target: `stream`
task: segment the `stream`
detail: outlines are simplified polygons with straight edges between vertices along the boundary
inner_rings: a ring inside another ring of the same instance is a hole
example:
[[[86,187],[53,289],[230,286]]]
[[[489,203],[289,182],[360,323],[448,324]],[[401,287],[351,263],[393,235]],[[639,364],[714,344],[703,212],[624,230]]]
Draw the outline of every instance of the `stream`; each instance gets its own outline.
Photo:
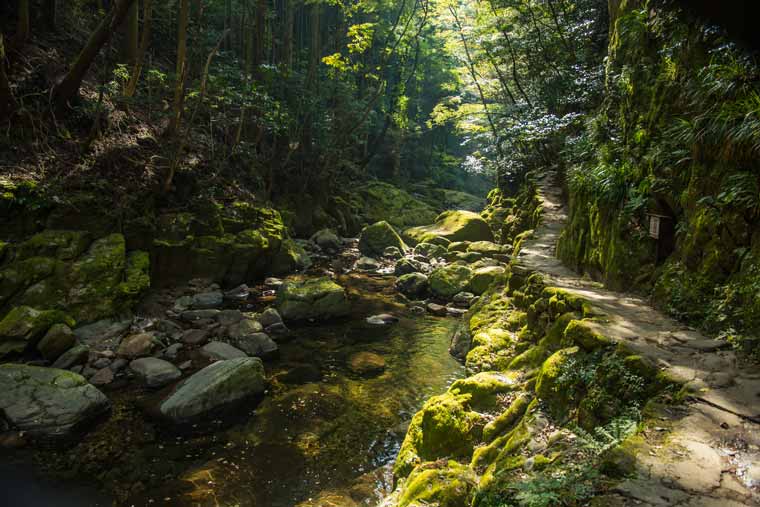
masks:
[[[455,380],[464,376],[464,367],[448,354],[449,339],[459,320],[409,312],[393,287],[394,277],[348,272],[336,280],[348,290],[353,312],[348,318],[316,324],[292,325],[287,341],[281,341],[279,358],[265,362],[270,388],[259,404],[239,414],[236,424],[221,424],[214,430],[178,435],[146,420],[139,408],[156,397],[155,393],[124,389],[108,393],[114,405],[112,417],[85,437],[75,449],[76,458],[60,456],[42,464],[48,451],[37,453],[37,466],[59,474],[61,469],[75,464],[66,480],[77,481],[96,475],[117,498],[116,505],[239,506],[284,507],[375,505],[392,489],[391,467],[411,418],[429,396],[443,392]],[[36,493],[22,505],[50,505],[50,497],[59,505],[107,505],[100,494],[88,488],[64,488],[26,473],[17,481],[3,481],[5,494],[11,498],[20,485]],[[350,354],[367,351],[383,356],[386,370],[372,378],[353,374],[347,364]],[[382,326],[366,323],[367,316],[388,312],[400,318],[397,323]]]

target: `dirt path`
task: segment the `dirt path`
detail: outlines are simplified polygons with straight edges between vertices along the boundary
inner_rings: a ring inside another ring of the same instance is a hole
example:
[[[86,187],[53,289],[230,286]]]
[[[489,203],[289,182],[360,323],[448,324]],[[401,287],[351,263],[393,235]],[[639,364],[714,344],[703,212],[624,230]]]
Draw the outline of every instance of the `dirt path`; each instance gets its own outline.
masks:
[[[655,416],[659,425],[643,432],[643,440],[636,448],[636,476],[620,483],[605,505],[719,507],[760,506],[760,366],[743,363],[724,341],[711,339],[657,311],[644,299],[629,294],[612,292],[568,269],[554,255],[557,240],[567,218],[555,173],[549,173],[539,180],[539,192],[544,204],[543,223],[525,244],[517,259],[517,268],[529,272],[542,272],[548,284],[563,288],[590,301],[596,312],[604,316],[598,325],[600,333],[625,344],[637,353],[648,357],[671,376],[687,382],[692,393],[687,404],[681,407],[663,406]]]

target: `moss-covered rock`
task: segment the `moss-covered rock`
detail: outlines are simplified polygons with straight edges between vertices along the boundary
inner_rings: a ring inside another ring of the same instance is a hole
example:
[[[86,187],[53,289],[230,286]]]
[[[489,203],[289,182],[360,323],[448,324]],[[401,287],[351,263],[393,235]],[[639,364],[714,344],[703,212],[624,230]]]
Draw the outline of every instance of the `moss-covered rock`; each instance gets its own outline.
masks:
[[[348,315],[350,307],[344,288],[327,277],[309,279],[305,281],[287,281],[279,288],[277,296],[277,307],[284,320],[296,320],[315,319],[319,320]]]
[[[469,408],[470,395],[459,395],[447,393],[429,399],[418,413],[413,417],[396,461],[394,468],[394,474],[397,478],[406,477],[416,465],[425,460],[434,460],[444,457],[452,457],[469,456],[482,430],[482,416]]]
[[[445,465],[429,463],[419,466],[410,474],[404,484],[398,500],[398,507],[421,507],[425,505],[435,505],[441,507],[458,507],[469,505],[471,497],[477,483],[477,477],[469,468],[454,461],[448,461]]]
[[[415,272],[402,275],[397,279],[396,284],[397,289],[403,294],[409,297],[414,297],[416,298],[424,296],[428,290],[428,278],[425,274]]]
[[[92,241],[89,233],[82,231],[76,231],[47,229],[33,236],[18,246],[16,256],[17,260],[26,259],[32,257],[50,257],[66,261],[70,261],[76,258],[84,252]]]
[[[385,182],[373,181],[357,189],[361,206],[360,214],[370,223],[386,220],[396,227],[406,227],[430,223],[435,220],[436,212],[434,208],[401,189]]]
[[[535,390],[540,399],[547,403],[552,413],[562,417],[567,417],[569,408],[569,398],[570,394],[559,385],[559,380],[566,363],[573,357],[579,353],[580,348],[576,346],[559,350],[550,356],[543,364],[537,378]]]
[[[468,394],[471,396],[470,401],[471,405],[476,408],[482,410],[489,409],[495,406],[497,401],[497,395],[507,393],[517,388],[516,376],[505,373],[493,372],[481,372],[472,376],[455,381],[448,390],[453,394]]]
[[[455,264],[450,264],[437,269],[430,274],[429,279],[430,289],[434,295],[441,298],[448,299],[468,288],[472,273],[471,269],[466,266]]]
[[[491,285],[503,283],[506,281],[507,270],[501,266],[486,266],[474,270],[469,282],[469,287],[472,292],[477,295],[483,294]]]
[[[62,312],[55,310],[39,310],[26,306],[19,306],[12,309],[0,322],[0,358],[13,354],[24,352],[27,348],[34,347],[45,334],[53,325],[61,323],[73,328],[75,323],[73,319]]]
[[[291,239],[285,239],[282,242],[278,252],[273,256],[270,266],[270,274],[277,276],[281,276],[299,270],[307,269],[312,264],[312,260],[303,247]]]
[[[402,251],[406,250],[406,245],[392,226],[387,221],[380,221],[368,226],[364,228],[360,235],[359,250],[365,255],[372,257],[381,257],[387,247],[394,247],[398,248]]]
[[[489,226],[479,214],[468,211],[454,210],[441,213],[436,219],[434,224],[427,226],[420,226],[404,230],[404,238],[408,238],[410,242],[414,244],[431,240],[436,237],[442,237],[452,242],[465,241],[494,241],[494,236]]]
[[[592,321],[584,320],[573,320],[567,324],[564,332],[565,344],[575,344],[587,351],[591,351],[608,346],[613,342],[610,339],[600,333],[598,329]]]

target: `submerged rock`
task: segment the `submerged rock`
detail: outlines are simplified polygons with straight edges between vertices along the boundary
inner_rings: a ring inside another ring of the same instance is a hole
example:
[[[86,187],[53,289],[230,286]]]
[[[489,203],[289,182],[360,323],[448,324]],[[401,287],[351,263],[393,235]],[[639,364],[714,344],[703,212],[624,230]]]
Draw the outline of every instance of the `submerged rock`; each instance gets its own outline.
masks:
[[[378,354],[370,352],[359,352],[350,356],[348,360],[348,367],[355,374],[363,376],[371,376],[379,374],[383,372],[386,364],[384,358]]]
[[[181,383],[158,407],[159,413],[174,424],[185,424],[209,416],[217,416],[222,409],[233,408],[248,399],[265,391],[266,383],[263,364],[259,358],[240,357],[233,359],[215,362],[199,371]]]
[[[377,315],[367,317],[366,322],[373,325],[388,325],[396,323],[399,321],[399,318],[389,314],[381,314]]]
[[[396,231],[388,222],[380,221],[364,228],[360,236],[359,245],[359,249],[361,253],[367,256],[382,256],[386,248],[393,246],[402,251],[406,250],[406,245]]]
[[[285,320],[324,319],[347,315],[350,310],[350,305],[343,288],[327,277],[322,277],[299,282],[293,281],[284,283],[278,292],[277,299],[277,305],[279,312]]]
[[[15,364],[0,365],[0,383],[3,387],[0,391],[0,411],[13,426],[36,437],[58,438],[70,436],[82,428],[96,417],[108,411],[110,407],[108,399],[98,389],[91,385],[80,375],[64,370]]]
[[[404,231],[404,237],[413,243],[430,242],[437,237],[443,238],[451,242],[472,241],[493,241],[494,237],[490,227],[480,215],[474,212],[459,210],[452,210],[441,213],[433,225],[414,227]]]
[[[179,369],[167,361],[152,357],[147,357],[134,360],[129,364],[130,369],[141,381],[146,386],[152,388],[156,388],[164,386],[181,377],[181,373]]]

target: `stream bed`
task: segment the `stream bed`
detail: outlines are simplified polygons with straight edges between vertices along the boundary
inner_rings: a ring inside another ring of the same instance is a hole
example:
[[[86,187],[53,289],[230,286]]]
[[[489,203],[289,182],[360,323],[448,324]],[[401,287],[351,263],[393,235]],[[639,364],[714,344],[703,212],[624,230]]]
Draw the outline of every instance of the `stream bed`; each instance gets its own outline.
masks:
[[[464,376],[464,367],[448,354],[449,339],[459,321],[453,318],[410,313],[393,289],[393,277],[350,273],[337,278],[347,290],[352,303],[351,317],[318,324],[292,325],[288,339],[280,342],[280,357],[265,362],[270,388],[261,401],[240,412],[234,425],[216,420],[219,428],[179,434],[147,420],[140,409],[157,395],[129,388],[108,392],[114,406],[112,415],[67,453],[34,452],[37,467],[74,481],[103,484],[116,505],[310,507],[335,505],[343,507],[375,505],[392,487],[390,468],[404,436],[408,422],[429,396],[441,393],[455,380]],[[358,352],[373,352],[385,359],[385,371],[370,377],[355,374],[348,366],[348,357]],[[382,326],[366,323],[366,316],[388,312],[400,318],[397,323]],[[81,503],[83,490],[75,490],[80,505],[103,505],[101,496],[93,491],[90,502]],[[43,492],[55,486],[37,479],[35,488]],[[66,494],[54,493],[65,502]]]

